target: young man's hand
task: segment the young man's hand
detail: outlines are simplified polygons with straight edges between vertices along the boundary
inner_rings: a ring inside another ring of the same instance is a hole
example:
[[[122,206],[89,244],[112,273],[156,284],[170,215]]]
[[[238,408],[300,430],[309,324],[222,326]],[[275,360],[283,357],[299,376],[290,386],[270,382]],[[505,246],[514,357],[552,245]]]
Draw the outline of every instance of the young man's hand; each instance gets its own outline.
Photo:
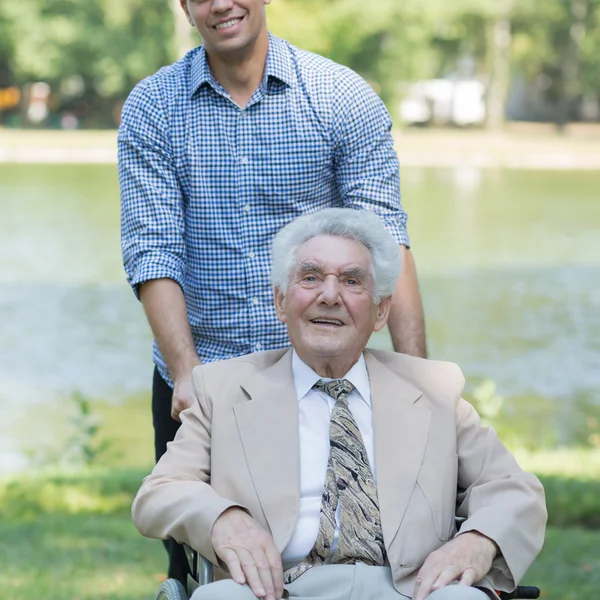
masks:
[[[192,373],[193,369],[196,365],[194,365],[175,378],[173,381],[174,385],[172,399],[171,412],[171,416],[175,421],[180,421],[179,413],[190,407],[194,401],[192,394]],[[198,360],[198,365],[201,363]]]

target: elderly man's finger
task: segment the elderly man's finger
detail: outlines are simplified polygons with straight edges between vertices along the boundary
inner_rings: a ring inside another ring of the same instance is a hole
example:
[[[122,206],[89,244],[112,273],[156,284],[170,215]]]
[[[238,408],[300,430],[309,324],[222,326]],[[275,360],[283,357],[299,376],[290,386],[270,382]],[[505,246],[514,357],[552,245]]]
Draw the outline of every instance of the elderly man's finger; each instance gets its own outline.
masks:
[[[460,569],[455,565],[449,565],[444,568],[435,581],[432,586],[432,590],[437,590],[447,586],[452,582],[460,578],[461,574]]]
[[[253,555],[247,549],[238,549],[238,555],[245,578],[252,591],[257,598],[264,598],[267,594],[265,586],[259,573],[258,568]]]
[[[224,549],[221,553],[221,559],[224,563],[232,578],[235,582],[241,585],[247,582],[239,559],[235,551],[231,549]]]
[[[259,555],[255,555],[255,561],[258,573],[266,593],[265,596],[269,599],[275,599],[275,587],[270,564],[266,556],[261,550]],[[280,596],[277,600],[281,598]]]
[[[270,567],[275,593],[275,598],[279,599],[282,598],[284,589],[283,576],[283,567],[280,554],[277,548],[273,542],[272,542],[267,545],[265,551]]]
[[[460,579],[459,584],[467,586],[471,586],[480,579],[477,574],[476,570],[473,568],[467,568]]]
[[[438,574],[437,570],[432,572],[421,574],[418,575],[414,590],[413,596],[413,600],[424,600],[432,591],[432,587],[437,578]]]

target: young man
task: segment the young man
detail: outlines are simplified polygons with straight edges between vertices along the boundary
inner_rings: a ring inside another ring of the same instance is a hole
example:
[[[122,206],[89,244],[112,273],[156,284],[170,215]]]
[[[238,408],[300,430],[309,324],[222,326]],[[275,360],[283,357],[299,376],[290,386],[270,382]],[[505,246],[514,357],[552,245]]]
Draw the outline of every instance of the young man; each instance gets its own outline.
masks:
[[[424,321],[414,262],[410,253],[405,214],[400,203],[399,169],[391,135],[391,120],[381,101],[366,83],[352,71],[323,58],[298,49],[268,33],[263,0],[182,0],[182,8],[205,44],[137,85],[125,104],[119,135],[119,169],[122,205],[122,247],[127,278],[142,302],[155,337],[154,354],[153,414],[156,458],[160,458],[179,426],[179,412],[190,405],[191,372],[195,365],[290,345],[285,328],[275,317],[269,284],[270,246],[275,234],[298,215],[334,206],[373,210],[381,217],[401,248],[403,271],[390,311],[389,328],[396,351],[425,357]],[[185,578],[184,560],[179,570],[171,560],[170,577]],[[176,545],[172,551],[183,557]]]

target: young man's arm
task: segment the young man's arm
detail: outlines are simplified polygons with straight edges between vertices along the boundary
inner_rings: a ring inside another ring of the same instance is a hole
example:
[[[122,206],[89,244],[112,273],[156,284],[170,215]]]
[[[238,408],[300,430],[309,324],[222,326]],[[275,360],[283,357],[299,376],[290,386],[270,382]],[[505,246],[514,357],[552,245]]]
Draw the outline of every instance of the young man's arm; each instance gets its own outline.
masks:
[[[388,326],[395,351],[423,358],[427,357],[426,337],[424,316],[415,263],[412,253],[407,247],[401,245],[402,257],[402,271],[397,286],[388,320]]]
[[[391,133],[392,121],[383,103],[365,81],[349,70],[343,70],[338,78],[333,96],[332,113],[332,138],[334,149],[334,162],[337,184],[345,206],[362,210],[371,210],[380,216],[388,229],[401,246],[403,262],[402,271],[396,290],[388,324],[395,351],[426,358],[426,343],[424,318],[414,259],[409,249],[410,243],[406,227],[407,216],[400,201],[399,163]]]
[[[147,318],[174,384],[171,413],[172,419],[179,420],[179,413],[190,406],[193,401],[191,393],[191,381],[193,368],[201,364],[195,348],[189,324],[186,305],[183,293],[178,283],[171,279],[164,278],[148,281],[140,285],[139,292]]]
[[[186,268],[186,254],[184,232],[183,201],[171,147],[168,122],[160,96],[149,79],[137,85],[125,104],[118,138],[123,260],[129,283],[143,304],[149,322],[174,384],[172,404],[172,417],[178,420],[180,412],[191,404],[190,388],[192,368],[200,363],[193,343],[183,291]]]

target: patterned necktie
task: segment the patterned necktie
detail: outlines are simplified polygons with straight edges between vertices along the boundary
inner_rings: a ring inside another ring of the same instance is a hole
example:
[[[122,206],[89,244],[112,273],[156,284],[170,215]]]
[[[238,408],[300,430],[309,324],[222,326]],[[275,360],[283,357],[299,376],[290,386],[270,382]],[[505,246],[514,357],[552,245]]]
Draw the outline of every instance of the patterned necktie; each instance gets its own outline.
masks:
[[[386,558],[376,488],[361,434],[348,405],[347,396],[355,387],[345,379],[326,381],[321,379],[315,384],[315,388],[326,393],[336,400],[330,418],[330,450],[321,505],[319,529],[316,541],[308,556],[285,573],[285,583],[289,584],[311,567],[324,564],[363,563],[374,566],[384,566]],[[338,501],[340,505],[340,528],[337,548],[331,556],[336,522],[335,517]]]

